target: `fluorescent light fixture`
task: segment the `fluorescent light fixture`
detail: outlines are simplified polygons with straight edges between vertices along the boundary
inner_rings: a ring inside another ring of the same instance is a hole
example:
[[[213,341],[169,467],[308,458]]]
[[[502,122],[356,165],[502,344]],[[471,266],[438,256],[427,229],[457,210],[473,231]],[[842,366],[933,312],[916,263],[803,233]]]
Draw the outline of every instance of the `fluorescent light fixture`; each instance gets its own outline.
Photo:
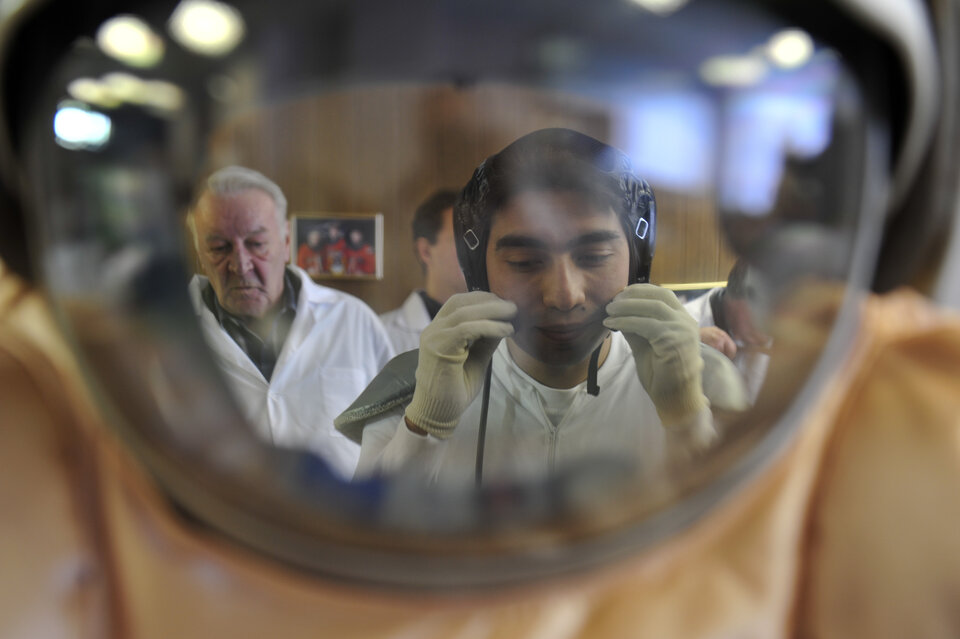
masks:
[[[683,6],[687,4],[688,0],[630,0],[631,2],[652,13],[662,16],[666,16],[676,11]]]
[[[124,102],[136,104],[140,104],[143,91],[144,80],[130,73],[118,72],[113,72],[103,76],[101,80],[103,84],[115,98]]]
[[[214,0],[182,0],[175,9],[168,23],[168,27],[172,37],[185,48],[197,54],[215,57],[223,55],[233,50],[244,37],[245,26],[241,15],[233,6]]]
[[[90,105],[103,108],[115,108],[123,102],[115,96],[103,82],[92,78],[79,78],[70,82],[67,87],[68,94],[75,99]]]
[[[131,15],[120,15],[109,19],[101,25],[96,34],[96,41],[101,50],[108,55],[129,65],[142,68],[155,66],[162,59],[164,52],[164,45],[162,39],[151,30],[149,26],[141,19]]]
[[[84,104],[77,102],[63,102],[59,106],[54,118],[54,131],[57,143],[66,148],[73,150],[97,150],[107,143],[110,138],[112,127],[111,119],[104,114],[91,110]]]
[[[172,112],[181,109],[185,101],[185,94],[178,85],[162,80],[144,80],[132,74],[123,72],[108,73],[99,79],[82,77],[68,83],[67,90],[70,96],[86,104],[104,108],[116,108],[125,103],[146,106],[163,111]]]
[[[788,29],[776,33],[768,42],[766,50],[768,58],[777,66],[784,69],[790,69],[799,67],[808,62],[814,51],[813,39],[805,32],[799,29]]]
[[[711,57],[702,63],[699,70],[701,78],[708,84],[715,86],[728,87],[746,87],[754,85],[761,81],[767,74],[768,68],[762,57],[755,55],[725,55]]]

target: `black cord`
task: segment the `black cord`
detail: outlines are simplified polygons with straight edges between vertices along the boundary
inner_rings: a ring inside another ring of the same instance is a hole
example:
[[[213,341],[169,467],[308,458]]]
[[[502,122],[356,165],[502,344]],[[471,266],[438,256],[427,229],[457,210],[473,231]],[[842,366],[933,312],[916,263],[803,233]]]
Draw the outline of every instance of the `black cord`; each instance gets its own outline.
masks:
[[[588,394],[595,396],[599,395],[598,374],[599,357],[603,344],[601,341],[601,345],[594,350],[591,356],[588,367],[587,388]]]
[[[478,436],[475,475],[475,481],[477,487],[481,486],[483,462],[485,443],[485,437],[490,390],[492,375],[492,358],[486,371],[482,397],[481,413]]]
[[[477,487],[481,486],[488,409],[492,372],[492,358],[486,371],[482,396],[481,413],[478,434],[475,473],[475,482]],[[587,390],[590,395],[597,396],[599,392],[598,377],[598,365],[602,344],[593,351],[590,360],[588,370]]]

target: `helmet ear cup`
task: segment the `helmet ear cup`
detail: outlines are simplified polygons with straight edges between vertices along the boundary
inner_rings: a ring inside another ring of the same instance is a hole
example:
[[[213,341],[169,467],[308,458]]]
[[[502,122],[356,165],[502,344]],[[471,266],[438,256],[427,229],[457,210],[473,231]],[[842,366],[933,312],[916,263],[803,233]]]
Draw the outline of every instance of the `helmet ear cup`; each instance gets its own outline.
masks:
[[[461,270],[464,276],[469,291],[488,290],[486,278],[481,276],[482,272],[485,276],[485,262],[480,251],[480,239],[472,228],[467,228],[457,236],[457,252]]]
[[[626,215],[624,221],[629,225],[625,229],[630,247],[631,255],[631,274],[630,283],[649,283],[656,238],[656,205],[652,190],[646,185],[645,191],[636,207],[636,215]]]
[[[480,199],[480,184],[486,184],[485,170],[486,160],[475,170],[471,179],[464,188],[453,209],[453,229],[456,250],[459,264],[469,291],[489,290],[486,275],[485,260],[486,244],[489,231],[489,220],[483,220],[480,214],[481,208],[477,204]]]

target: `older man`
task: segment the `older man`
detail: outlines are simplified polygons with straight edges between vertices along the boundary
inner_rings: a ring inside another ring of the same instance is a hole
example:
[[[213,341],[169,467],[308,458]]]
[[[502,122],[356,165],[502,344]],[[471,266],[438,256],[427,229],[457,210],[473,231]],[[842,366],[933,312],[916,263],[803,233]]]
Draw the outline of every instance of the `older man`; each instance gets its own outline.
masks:
[[[339,291],[317,285],[301,268],[286,265],[290,250],[285,198],[279,187],[260,173],[241,167],[228,167],[211,174],[188,217],[202,273],[192,279],[189,290],[204,333],[241,407],[262,438],[277,445],[312,449],[343,476],[351,476],[359,455],[359,447],[335,431],[332,419],[345,408],[394,354],[390,341],[379,319],[362,301]]]

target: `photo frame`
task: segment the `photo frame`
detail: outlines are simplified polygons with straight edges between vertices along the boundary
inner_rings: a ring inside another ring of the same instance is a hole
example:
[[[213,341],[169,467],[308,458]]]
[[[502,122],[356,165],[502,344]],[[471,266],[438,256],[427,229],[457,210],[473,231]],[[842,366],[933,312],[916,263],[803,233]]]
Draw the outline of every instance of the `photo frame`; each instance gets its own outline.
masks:
[[[291,216],[291,263],[301,267],[315,280],[328,279],[379,280],[383,278],[383,213],[298,213]]]

